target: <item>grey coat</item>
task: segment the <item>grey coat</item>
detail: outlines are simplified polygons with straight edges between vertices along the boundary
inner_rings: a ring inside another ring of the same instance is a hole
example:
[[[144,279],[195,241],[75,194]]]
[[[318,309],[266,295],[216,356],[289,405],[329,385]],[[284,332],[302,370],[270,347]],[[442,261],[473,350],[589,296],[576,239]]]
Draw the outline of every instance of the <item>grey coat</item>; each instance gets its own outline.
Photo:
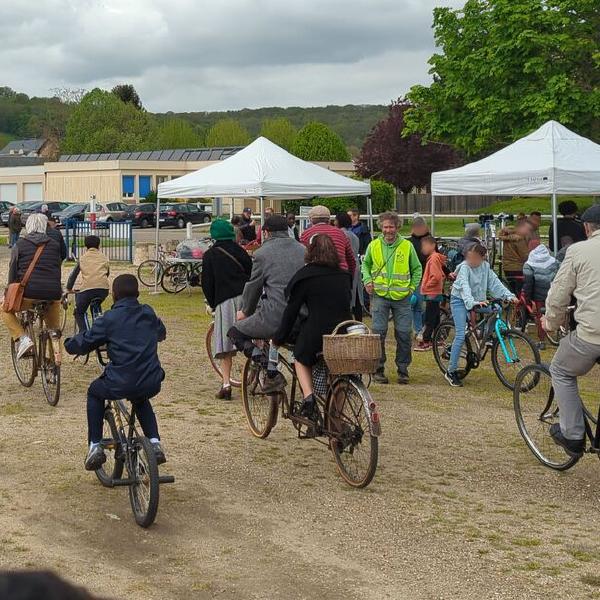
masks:
[[[305,247],[294,239],[290,238],[287,231],[273,233],[254,254],[254,262],[250,279],[245,285],[242,298],[242,310],[248,317],[236,323],[236,328],[244,334],[254,339],[269,339],[273,337],[281,325],[282,317],[287,304],[285,297],[285,290],[290,280],[305,263]]]
[[[359,256],[360,241],[357,235],[351,231],[346,229],[342,229],[349,239],[356,262],[356,267],[352,282],[351,299],[351,306],[354,307],[359,299],[361,305],[364,307],[364,299],[362,291],[362,283]]]

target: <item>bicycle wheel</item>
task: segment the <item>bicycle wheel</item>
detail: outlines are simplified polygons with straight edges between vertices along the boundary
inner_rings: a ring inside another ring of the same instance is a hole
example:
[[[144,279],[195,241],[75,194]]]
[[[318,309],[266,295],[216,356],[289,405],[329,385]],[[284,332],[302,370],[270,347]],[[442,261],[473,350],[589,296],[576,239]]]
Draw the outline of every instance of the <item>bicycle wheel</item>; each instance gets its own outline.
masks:
[[[370,416],[367,411],[367,407],[371,400],[370,395],[361,383],[349,377],[344,377],[335,381],[328,396],[326,429],[333,433],[330,439],[330,447],[340,474],[345,481],[353,487],[360,488],[366,487],[373,479],[377,467],[378,457],[378,437],[374,436]]]
[[[246,358],[242,352],[236,352],[232,358],[232,367],[230,377],[231,386],[237,388],[241,387]],[[222,373],[220,361],[214,357],[213,341],[214,333],[214,321],[210,325],[205,338],[205,342],[207,354],[212,367],[217,374],[222,378]]]
[[[259,376],[261,368],[254,364],[251,359],[247,359],[243,373],[242,386],[242,402],[249,429],[255,437],[263,439],[269,435],[276,421],[278,406],[278,396],[264,394],[261,390],[259,380]]]
[[[64,333],[66,327],[68,315],[68,310],[69,306],[68,297],[64,295],[61,301],[61,306],[62,312],[60,330],[61,333]]]
[[[578,461],[577,457],[572,457],[561,447],[554,443],[548,430],[552,424],[559,422],[559,409],[555,398],[549,368],[545,365],[537,364],[524,367],[516,377],[513,396],[513,404],[518,427],[522,437],[536,458],[544,465],[556,470],[565,470],[570,468]]]
[[[541,361],[539,350],[536,344],[525,334],[515,329],[508,329],[502,333],[502,337],[507,354],[506,356],[499,340],[495,338],[492,348],[491,355],[492,366],[498,378],[503,385],[513,391],[516,378],[520,370],[529,365],[534,364],[539,364]]]
[[[166,292],[171,293],[178,293],[184,290],[188,286],[187,272],[187,268],[185,264],[180,263],[176,263],[169,266],[163,273],[161,280],[161,285]]]
[[[138,280],[145,286],[150,287],[154,286],[156,282],[160,282],[164,269],[161,262],[153,259],[142,261],[138,268],[137,273]]]
[[[130,502],[137,524],[144,528],[148,527],[154,522],[158,508],[159,496],[159,473],[155,454],[150,442],[145,436],[137,436],[132,440],[133,446],[127,462],[129,476],[134,482],[129,487]]]
[[[434,357],[438,366],[444,375],[447,371],[450,358],[451,349],[455,336],[455,328],[453,320],[449,319],[442,322],[435,330],[432,339]],[[468,333],[467,335],[459,357],[457,373],[460,379],[464,379],[468,374],[472,367],[469,357],[472,353],[472,347]]]
[[[42,332],[42,339],[40,357],[41,364],[40,371],[42,383],[47,402],[52,406],[57,406],[60,396],[61,369],[60,365],[55,363],[54,351],[51,338],[48,332]]]
[[[119,443],[119,436],[112,408],[107,407],[104,413],[102,443],[107,459],[105,463],[100,468],[95,471],[96,475],[103,486],[111,488],[113,479],[120,479],[122,475],[124,466],[123,456],[117,457],[121,450]]]
[[[17,359],[17,354],[15,341],[11,339],[11,356],[15,373],[20,383],[25,387],[31,387],[36,377],[37,369],[36,357],[34,348],[32,348],[24,355],[21,358]],[[26,335],[30,336],[30,339],[35,340],[32,324],[28,323],[25,328]]]
[[[550,344],[555,347],[558,347],[562,338],[566,336],[568,332],[563,328],[559,328],[559,330],[552,332],[546,331],[546,337]]]

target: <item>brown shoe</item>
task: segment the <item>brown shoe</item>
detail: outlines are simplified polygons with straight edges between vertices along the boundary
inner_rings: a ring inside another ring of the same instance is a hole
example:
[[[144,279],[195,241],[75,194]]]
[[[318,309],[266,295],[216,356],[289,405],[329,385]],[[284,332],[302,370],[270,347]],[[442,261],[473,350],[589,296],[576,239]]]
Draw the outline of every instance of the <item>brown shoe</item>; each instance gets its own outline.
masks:
[[[432,348],[432,344],[428,342],[422,341],[417,344],[417,345],[413,347],[413,350],[417,352],[423,352],[430,351]]]
[[[216,399],[224,400],[229,401],[232,399],[232,391],[231,386],[223,386],[215,396]]]
[[[407,374],[398,374],[398,384],[405,385],[409,384],[409,375]]]

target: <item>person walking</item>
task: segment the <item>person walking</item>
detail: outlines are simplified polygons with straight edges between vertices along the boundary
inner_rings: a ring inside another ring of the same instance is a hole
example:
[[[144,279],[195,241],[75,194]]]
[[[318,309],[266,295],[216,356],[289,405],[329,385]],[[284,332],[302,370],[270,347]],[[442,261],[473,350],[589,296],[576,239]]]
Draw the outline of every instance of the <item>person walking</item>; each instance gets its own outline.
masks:
[[[356,264],[356,260],[351,245],[350,241],[344,232],[330,224],[331,218],[331,214],[328,208],[322,205],[318,205],[311,208],[308,215],[311,223],[310,227],[302,233],[300,240],[303,245],[308,248],[311,240],[315,235],[322,234],[326,234],[332,239],[340,260],[340,268],[347,271],[352,274],[355,272]]]
[[[390,312],[393,317],[396,346],[395,360],[398,374],[398,384],[409,384],[408,368],[411,362],[411,341],[412,321],[410,297],[420,283],[422,275],[422,268],[415,249],[409,240],[399,236],[400,217],[394,212],[385,212],[378,217],[382,234],[369,244],[362,266],[362,277],[366,290],[371,296],[371,310],[373,321],[373,331],[381,336],[382,356],[379,367],[374,376],[375,382],[385,384],[389,382],[385,374],[385,342],[388,326]]]
[[[578,326],[561,340],[550,366],[552,382],[559,407],[559,423],[552,424],[549,432],[555,442],[572,456],[582,456],[585,445],[585,430],[582,400],[578,390],[577,377],[587,374],[600,358],[600,260],[600,204],[595,204],[583,213],[582,220],[588,239],[571,245],[553,281],[546,300],[546,313],[542,320],[545,331],[556,331],[564,324],[572,297],[576,297],[577,305],[574,316]]]
[[[230,381],[233,355],[236,351],[232,342],[227,336],[227,332],[235,324],[237,311],[241,308],[241,296],[252,269],[252,260],[244,249],[235,242],[235,232],[232,224],[222,218],[211,222],[210,235],[215,242],[213,246],[204,253],[201,276],[201,284],[207,303],[214,312],[213,356],[220,361],[222,377],[221,389],[216,394],[216,399],[231,400],[231,386]]]
[[[20,209],[16,206],[14,206],[10,209],[8,222],[9,236],[9,248],[12,248],[17,242],[20,236],[20,233],[23,227]]]
[[[360,244],[358,237],[351,231],[351,220],[348,214],[344,212],[336,213],[335,222],[335,226],[341,229],[347,236],[350,241],[351,245],[356,261],[356,265],[352,282],[352,289],[351,304],[353,316],[356,321],[362,321],[364,309],[364,298],[361,277],[358,252]]]
[[[422,251],[422,240],[426,237],[430,235],[428,225],[425,219],[420,216],[416,216],[413,220],[411,227],[411,233],[409,240],[415,249],[423,270],[425,269],[427,258]],[[413,321],[413,329],[417,343],[422,342],[423,338],[423,298],[419,285],[411,297],[411,305]]]

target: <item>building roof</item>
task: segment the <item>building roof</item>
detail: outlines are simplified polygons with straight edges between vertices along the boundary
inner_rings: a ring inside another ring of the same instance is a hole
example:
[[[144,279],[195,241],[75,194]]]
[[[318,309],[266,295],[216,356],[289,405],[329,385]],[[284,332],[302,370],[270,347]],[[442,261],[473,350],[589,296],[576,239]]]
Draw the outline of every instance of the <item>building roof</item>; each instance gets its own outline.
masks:
[[[58,162],[87,162],[113,160],[157,161],[218,161],[223,160],[235,154],[245,146],[234,146],[230,147],[205,148],[189,149],[181,149],[129,152],[61,155]]]
[[[44,138],[32,138],[30,139],[14,140],[8,143],[5,147],[0,150],[0,156],[5,155],[27,155],[31,153],[39,153],[47,140]]]
[[[19,167],[43,165],[46,161],[46,159],[42,157],[35,156],[17,155],[0,155],[0,168],[7,167]]]

